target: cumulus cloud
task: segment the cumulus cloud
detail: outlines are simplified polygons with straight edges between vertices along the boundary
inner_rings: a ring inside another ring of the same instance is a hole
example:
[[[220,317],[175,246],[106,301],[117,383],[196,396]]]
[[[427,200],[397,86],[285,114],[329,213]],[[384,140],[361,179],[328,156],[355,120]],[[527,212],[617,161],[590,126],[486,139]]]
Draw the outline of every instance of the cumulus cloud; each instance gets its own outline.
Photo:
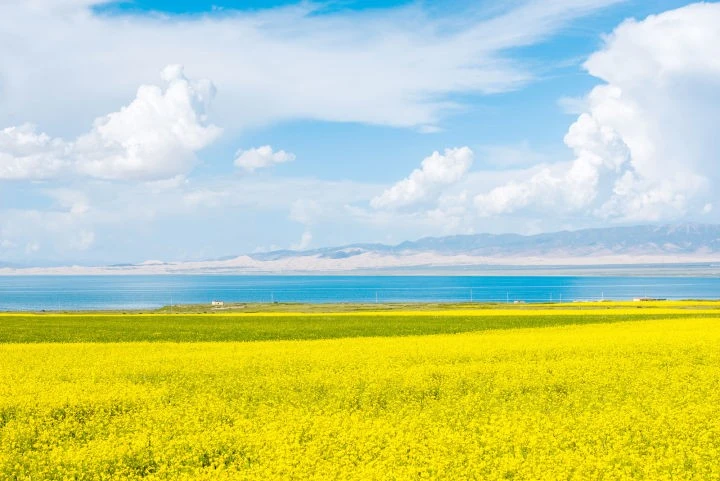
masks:
[[[473,161],[473,151],[467,147],[445,149],[444,155],[436,151],[430,156],[423,160],[419,169],[415,169],[408,177],[398,182],[370,201],[373,208],[380,209],[389,209],[414,205],[429,200],[432,196],[437,196],[442,188],[457,182],[466,174]]]
[[[181,65],[170,65],[163,70],[162,75],[166,88],[148,85],[140,86],[133,102],[119,111],[95,120],[92,131],[78,138],[74,145],[73,153],[76,157],[79,171],[93,177],[109,179],[163,179],[190,171],[196,160],[195,153],[213,142],[221,134],[221,128],[207,124],[207,109],[215,93],[212,83],[207,80],[192,82],[186,78]]]
[[[63,173],[69,166],[69,154],[70,146],[61,139],[54,139],[43,133],[38,133],[35,126],[30,124],[24,124],[20,126],[10,127],[0,130],[0,179],[18,180],[25,179],[45,179],[55,177]]]
[[[481,215],[494,215],[508,213],[531,205],[543,207],[554,206],[570,211],[576,211],[587,207],[592,204],[603,186],[608,187],[608,178],[612,179],[622,172],[629,158],[628,149],[618,134],[608,127],[601,125],[590,115],[582,114],[570,128],[565,138],[566,145],[572,149],[577,157],[569,165],[547,166],[542,168],[528,179],[523,181],[513,181],[495,188],[486,194],[481,194],[475,197],[475,204]]]
[[[288,162],[295,160],[295,155],[284,151],[285,150],[274,151],[270,145],[266,145],[260,147],[237,151],[234,164],[248,172],[253,172],[258,169],[269,167],[278,164]]]
[[[170,65],[163,70],[162,77],[166,84],[165,88],[146,84],[139,88],[135,99],[121,110],[96,119],[91,130],[72,141],[54,138],[36,131],[34,126],[27,124],[17,127],[10,127],[0,131],[0,179],[43,179],[73,174],[78,174],[101,179],[138,180],[151,180],[166,179],[189,171],[196,162],[195,153],[211,143],[220,135],[222,129],[207,123],[206,111],[214,95],[214,86],[207,80],[191,81],[185,77],[181,65]]]
[[[605,82],[591,90],[585,102],[586,109],[570,127],[564,141],[575,154],[574,161],[543,166],[524,179],[509,182],[475,197],[475,205],[481,215],[509,214],[522,209],[550,208],[593,215],[600,218],[637,221],[669,219],[690,214],[706,213],[705,205],[714,200],[709,187],[720,179],[717,161],[720,156],[720,140],[715,129],[720,110],[720,10],[720,4],[697,4],[649,17],[642,21],[626,21],[606,38],[604,47],[589,58],[585,65],[589,73]]]

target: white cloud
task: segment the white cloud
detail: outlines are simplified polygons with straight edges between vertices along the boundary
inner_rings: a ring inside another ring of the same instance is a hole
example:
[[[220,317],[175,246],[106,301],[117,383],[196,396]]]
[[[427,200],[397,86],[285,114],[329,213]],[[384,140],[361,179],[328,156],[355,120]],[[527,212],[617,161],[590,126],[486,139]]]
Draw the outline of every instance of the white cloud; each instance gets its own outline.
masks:
[[[303,232],[298,243],[292,245],[291,248],[293,250],[303,250],[307,249],[310,245],[313,237],[310,231],[307,230]]]
[[[441,195],[435,208],[430,210],[426,213],[428,220],[434,225],[440,226],[444,232],[456,232],[460,231],[467,234],[474,232],[471,222],[468,222],[471,216],[467,209],[468,203],[468,194],[466,189],[455,195],[449,194]]]
[[[572,20],[623,0],[521,0],[490,9],[479,7],[460,9],[460,13],[439,12],[421,4],[362,12],[316,12],[324,5],[311,3],[249,12],[226,11],[194,16],[92,14],[93,0],[31,1],[0,1],[1,59],[0,125],[18,124],[17,118],[30,118],[49,132],[75,137],[90,120],[112,110],[136,88],[155,77],[155,69],[169,61],[181,63],[215,81],[224,97],[213,112],[218,123],[233,131],[298,118],[434,129],[446,111],[459,107],[449,96],[455,93],[493,93],[514,89],[533,79],[533,72],[511,60],[505,52],[514,47],[533,44],[551,36]],[[126,138],[124,133],[108,127],[108,136]],[[102,174],[117,172],[101,168]]]
[[[74,141],[55,139],[44,133],[39,133],[29,124],[0,130],[0,179],[44,179],[66,175],[78,174],[103,179],[128,180],[150,180],[167,179],[188,172],[196,162],[195,152],[210,144],[219,136],[222,130],[213,125],[207,125],[206,109],[214,95],[214,88],[208,80],[193,82],[184,77],[182,66],[170,65],[161,72],[167,88],[145,85],[139,88],[135,99],[121,110],[96,119],[90,132],[82,135]]]
[[[213,125],[207,125],[206,109],[214,96],[214,86],[207,79],[192,83],[184,75],[182,66],[170,65],[163,70],[162,76],[167,88],[146,85],[139,87],[134,101],[119,111],[95,120],[93,130],[77,139],[72,152],[76,157],[79,171],[93,177],[108,179],[166,179],[189,171],[196,161],[195,153],[213,142],[221,134],[221,129]]]
[[[481,194],[475,197],[475,204],[480,214],[485,216],[509,213],[533,205],[539,207],[555,206],[563,210],[576,211],[590,206],[598,195],[598,191],[607,184],[607,176],[616,177],[622,170],[628,159],[627,148],[620,137],[611,129],[598,124],[593,117],[583,113],[570,128],[565,138],[566,145],[573,150],[576,156],[575,160],[568,165],[545,166],[525,181],[513,181],[493,189],[488,194]]]
[[[569,129],[564,141],[576,156],[572,162],[548,165],[526,178],[509,182],[475,197],[475,203],[481,215],[509,214],[522,209],[552,209],[591,215],[601,218],[631,221],[663,220],[704,213],[706,204],[713,199],[709,186],[720,180],[717,160],[720,156],[720,142],[716,127],[720,109],[720,31],[720,4],[697,4],[637,21],[627,21],[606,38],[605,46],[586,62],[589,73],[607,82],[592,89],[586,100],[586,110]]]
[[[35,125],[27,124],[19,126],[6,128],[0,131],[0,179],[16,180],[29,179],[45,179],[54,177],[63,173],[69,166],[68,156],[70,147],[61,139],[54,139],[43,133],[37,133]]]
[[[295,155],[284,151],[285,150],[274,151],[270,145],[266,145],[260,147],[237,151],[234,164],[248,172],[253,172],[258,169],[269,167],[273,165],[288,162],[295,160]]]
[[[372,199],[371,206],[377,209],[389,209],[413,205],[426,201],[432,197],[437,195],[442,188],[457,182],[466,174],[473,161],[473,152],[467,147],[445,149],[444,155],[436,151],[430,156],[423,160],[419,169],[415,169],[409,176],[387,189],[380,195]]]

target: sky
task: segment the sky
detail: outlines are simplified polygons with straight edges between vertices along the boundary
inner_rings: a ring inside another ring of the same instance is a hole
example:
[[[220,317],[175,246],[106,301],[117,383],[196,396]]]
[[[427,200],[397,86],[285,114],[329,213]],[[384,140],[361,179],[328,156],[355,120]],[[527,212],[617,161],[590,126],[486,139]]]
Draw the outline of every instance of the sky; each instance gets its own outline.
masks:
[[[564,0],[460,1],[343,0],[320,2],[282,0],[196,1],[6,0],[0,4],[0,265],[107,264],[210,259],[280,249],[304,249],[364,242],[397,243],[426,236],[513,232],[526,234],[593,227],[678,222],[720,223],[719,167],[720,64],[720,3],[667,0]]]

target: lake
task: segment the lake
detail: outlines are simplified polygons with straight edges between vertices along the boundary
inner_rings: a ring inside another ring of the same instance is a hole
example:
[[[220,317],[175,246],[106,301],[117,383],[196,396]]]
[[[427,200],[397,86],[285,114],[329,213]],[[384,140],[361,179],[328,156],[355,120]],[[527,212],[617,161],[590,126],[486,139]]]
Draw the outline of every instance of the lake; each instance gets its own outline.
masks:
[[[653,277],[511,276],[277,276],[209,275],[117,276],[0,276],[0,311],[150,309],[172,304],[209,304],[213,299],[228,302],[291,302],[324,303],[352,302],[361,303],[414,302],[538,302],[612,299],[629,300],[638,297],[677,299],[720,299],[720,278]]]

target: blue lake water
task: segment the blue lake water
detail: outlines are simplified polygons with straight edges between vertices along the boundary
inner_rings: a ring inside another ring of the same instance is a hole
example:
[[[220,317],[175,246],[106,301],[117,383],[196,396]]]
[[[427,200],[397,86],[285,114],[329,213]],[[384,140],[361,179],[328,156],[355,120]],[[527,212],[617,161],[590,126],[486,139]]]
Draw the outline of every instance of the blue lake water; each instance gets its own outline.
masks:
[[[160,276],[14,276],[0,277],[0,311],[39,310],[76,310],[149,309],[171,304],[200,304],[218,300],[229,302],[297,302],[320,303],[347,302],[377,303],[394,302],[534,302],[612,299],[627,300],[637,297],[648,297],[674,299],[720,299],[720,278],[649,277],[495,276],[294,276],[164,275]]]

